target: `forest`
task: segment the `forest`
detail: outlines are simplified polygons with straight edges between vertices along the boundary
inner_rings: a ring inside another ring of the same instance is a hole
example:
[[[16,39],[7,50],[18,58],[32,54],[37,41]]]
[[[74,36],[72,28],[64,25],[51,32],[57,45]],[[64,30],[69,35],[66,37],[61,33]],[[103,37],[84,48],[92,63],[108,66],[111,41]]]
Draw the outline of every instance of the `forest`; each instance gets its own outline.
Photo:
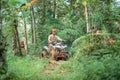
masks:
[[[0,0],[0,80],[120,80],[120,0]]]

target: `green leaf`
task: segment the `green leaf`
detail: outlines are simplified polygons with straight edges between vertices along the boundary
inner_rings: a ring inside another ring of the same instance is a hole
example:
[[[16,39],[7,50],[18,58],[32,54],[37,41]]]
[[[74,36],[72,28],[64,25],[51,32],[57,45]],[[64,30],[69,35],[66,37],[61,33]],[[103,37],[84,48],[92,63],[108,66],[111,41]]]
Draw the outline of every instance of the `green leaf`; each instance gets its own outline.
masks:
[[[14,6],[19,2],[16,0],[9,0],[8,5],[10,6]]]
[[[22,16],[25,17],[29,16],[28,12],[24,10],[22,12]]]

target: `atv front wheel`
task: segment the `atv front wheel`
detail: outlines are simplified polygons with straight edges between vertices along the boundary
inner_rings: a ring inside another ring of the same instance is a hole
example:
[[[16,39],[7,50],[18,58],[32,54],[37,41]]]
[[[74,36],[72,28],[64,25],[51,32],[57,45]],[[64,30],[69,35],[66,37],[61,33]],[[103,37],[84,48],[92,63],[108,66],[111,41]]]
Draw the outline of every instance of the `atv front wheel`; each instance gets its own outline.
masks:
[[[48,51],[44,50],[40,53],[40,58],[46,58],[47,56],[47,52]]]

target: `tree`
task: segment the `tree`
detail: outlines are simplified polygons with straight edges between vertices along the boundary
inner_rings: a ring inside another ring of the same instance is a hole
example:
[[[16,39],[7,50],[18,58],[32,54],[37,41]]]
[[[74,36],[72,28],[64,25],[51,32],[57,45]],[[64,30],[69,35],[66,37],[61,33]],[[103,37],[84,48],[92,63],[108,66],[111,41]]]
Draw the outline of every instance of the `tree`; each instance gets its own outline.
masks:
[[[20,43],[19,35],[17,27],[18,27],[18,20],[16,19],[15,18],[13,22],[14,32],[14,37],[15,35],[14,40],[16,41],[13,41],[17,44],[13,44],[17,46],[16,49],[17,47],[16,51],[17,50],[15,53],[15,55],[22,56],[21,48]]]
[[[36,36],[35,23],[35,19],[33,6],[30,7],[30,12],[31,22],[31,26],[32,38],[32,43],[36,43]]]
[[[5,49],[6,45],[5,38],[3,35],[2,30],[2,17],[3,19],[1,11],[2,1],[0,1],[0,75],[5,74],[7,71],[6,65],[7,67],[6,62],[6,58]],[[0,77],[1,79],[1,75]]]
[[[84,1],[83,4],[85,8],[86,21],[86,22],[87,34],[89,32],[90,26],[88,14],[87,1]]]
[[[26,52],[28,52],[28,43],[27,32],[26,19],[24,17],[24,32],[25,40],[26,44],[25,42],[26,46]]]

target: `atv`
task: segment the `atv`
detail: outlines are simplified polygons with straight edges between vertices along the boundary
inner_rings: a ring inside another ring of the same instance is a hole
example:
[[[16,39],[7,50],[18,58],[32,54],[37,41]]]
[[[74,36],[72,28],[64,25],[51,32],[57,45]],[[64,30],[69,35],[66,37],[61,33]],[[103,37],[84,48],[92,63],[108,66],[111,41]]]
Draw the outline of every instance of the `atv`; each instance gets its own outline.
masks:
[[[66,60],[71,57],[71,51],[70,53],[67,49],[68,47],[65,43],[65,41],[60,41],[62,42],[55,42],[51,44],[46,45],[44,46],[42,51],[40,55],[41,58],[44,57],[52,58],[56,60]]]

